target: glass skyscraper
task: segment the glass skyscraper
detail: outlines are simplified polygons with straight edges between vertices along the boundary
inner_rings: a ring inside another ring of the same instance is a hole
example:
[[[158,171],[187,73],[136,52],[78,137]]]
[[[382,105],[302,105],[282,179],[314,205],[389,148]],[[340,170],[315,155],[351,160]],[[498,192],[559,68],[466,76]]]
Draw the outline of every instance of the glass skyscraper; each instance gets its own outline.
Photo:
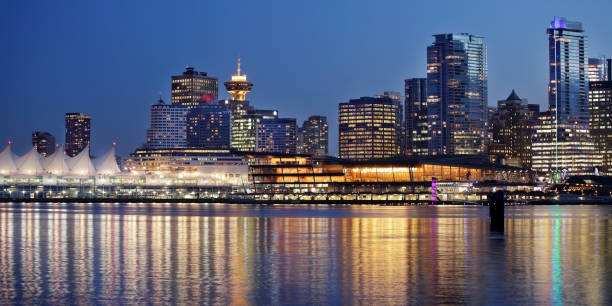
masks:
[[[589,116],[587,95],[588,61],[587,38],[584,33],[581,22],[570,21],[561,17],[555,17],[547,30],[549,37],[549,68],[550,82],[548,87],[549,99],[549,110],[555,114],[559,122],[579,122],[588,123]]]
[[[610,66],[609,64],[610,60],[603,57],[599,58],[588,58],[588,81],[590,82],[605,81],[609,80],[609,73],[608,73]]]
[[[256,131],[257,135],[256,140],[256,151],[259,152],[290,154],[296,154],[296,140],[297,128],[296,119],[290,118],[276,118],[272,119],[258,119],[256,126]]]
[[[187,115],[186,124],[186,138],[188,147],[202,148],[206,149],[217,150],[230,149],[231,114],[226,107],[215,102],[210,103],[204,103],[197,107],[191,109]]]
[[[257,147],[257,123],[262,119],[276,119],[278,115],[278,110],[264,110],[248,109],[245,115],[232,116],[231,141],[231,147],[237,151],[249,152],[256,151]]]
[[[485,138],[487,134],[487,128],[486,124],[488,115],[487,105],[488,101],[487,92],[487,49],[482,37],[463,33],[434,35],[434,43],[427,48],[427,100],[429,135],[429,154],[479,154],[485,152]]]
[[[589,108],[587,96],[588,86],[588,63],[587,40],[580,22],[570,21],[561,17],[555,17],[547,29],[549,45],[549,71],[550,81],[548,86],[549,100],[549,111],[540,114],[536,120],[532,140],[532,169],[541,172],[551,174],[554,180],[562,179],[565,172],[567,175],[592,174],[595,168],[601,166],[602,157],[596,150],[589,132]]]
[[[405,153],[408,155],[428,155],[428,144],[429,140],[428,129],[427,92],[427,78],[413,78],[405,80],[405,116],[404,118],[406,134],[405,147],[406,145]]]

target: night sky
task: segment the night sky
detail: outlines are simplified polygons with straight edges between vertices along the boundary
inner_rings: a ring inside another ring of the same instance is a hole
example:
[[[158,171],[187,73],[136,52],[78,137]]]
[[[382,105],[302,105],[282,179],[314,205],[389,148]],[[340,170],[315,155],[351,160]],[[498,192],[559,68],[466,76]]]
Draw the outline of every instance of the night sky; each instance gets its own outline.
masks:
[[[222,84],[234,73],[237,55],[242,56],[243,70],[255,85],[247,98],[258,108],[279,110],[281,117],[296,117],[300,123],[310,115],[326,115],[329,121],[331,154],[337,153],[337,103],[362,96],[373,96],[388,90],[403,92],[403,79],[426,76],[426,47],[433,41],[432,34],[462,32],[485,36],[488,52],[489,78],[489,104],[494,105],[514,88],[521,97],[545,107],[548,76],[546,28],[554,16],[563,16],[571,20],[582,21],[589,39],[589,56],[612,55],[612,1],[532,1],[411,1],[279,1],[274,3],[263,1],[4,1],[0,10],[0,90],[3,115],[0,121],[0,142],[14,141],[14,153],[23,154],[31,147],[31,132],[35,130],[49,131],[56,136],[58,143],[64,143],[64,112],[84,112],[92,115],[92,155],[100,155],[116,140],[120,156],[125,156],[145,141],[145,131],[149,124],[149,109],[161,93],[165,101],[170,101],[170,75],[182,73],[186,64],[220,79],[220,99],[229,97]]]

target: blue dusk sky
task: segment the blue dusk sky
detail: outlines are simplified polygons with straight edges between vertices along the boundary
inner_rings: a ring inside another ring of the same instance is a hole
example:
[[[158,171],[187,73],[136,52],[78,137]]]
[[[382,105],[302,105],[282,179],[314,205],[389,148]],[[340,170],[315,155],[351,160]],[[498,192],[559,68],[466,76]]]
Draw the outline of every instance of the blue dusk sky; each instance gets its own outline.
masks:
[[[222,85],[234,73],[237,55],[242,56],[243,70],[255,85],[248,98],[256,108],[277,109],[282,117],[296,117],[300,123],[310,115],[326,115],[329,121],[331,155],[337,152],[337,104],[362,96],[373,96],[384,91],[403,91],[403,79],[426,76],[426,47],[433,42],[432,34],[462,32],[484,36],[488,49],[489,85],[489,106],[506,97],[515,88],[519,96],[546,108],[548,74],[546,29],[554,16],[563,16],[571,20],[581,21],[588,36],[589,56],[612,55],[612,1],[303,1],[4,1],[0,10],[0,68],[0,89],[3,115],[0,121],[0,142],[13,141],[15,153],[22,154],[31,146],[31,132],[35,130],[49,131],[56,136],[58,143],[64,143],[64,112],[84,112],[92,115],[92,154],[99,155],[117,140],[119,154],[124,157],[145,141],[145,131],[149,123],[149,109],[161,93],[165,101],[170,101],[170,75],[181,74],[187,64],[218,78]],[[221,84],[219,98],[230,97]]]

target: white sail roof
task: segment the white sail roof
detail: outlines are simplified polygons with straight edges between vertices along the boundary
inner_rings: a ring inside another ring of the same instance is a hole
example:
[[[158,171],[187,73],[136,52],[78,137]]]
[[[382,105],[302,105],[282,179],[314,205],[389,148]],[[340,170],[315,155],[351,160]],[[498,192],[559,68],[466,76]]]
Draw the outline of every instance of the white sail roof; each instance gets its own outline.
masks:
[[[17,172],[17,168],[15,163],[16,155],[12,152],[10,146],[10,142],[0,154],[0,174],[5,175],[9,175],[13,174]]]
[[[57,175],[65,175],[71,173],[66,161],[69,158],[64,154],[63,150],[56,149],[54,153],[47,157],[42,159],[41,162],[43,169],[49,173]]]
[[[39,153],[37,152],[36,147],[32,147],[30,151],[24,155],[16,159],[15,163],[18,169],[17,173],[24,175],[39,175],[44,173],[43,167],[40,162],[41,157]]]
[[[94,163],[96,170],[97,174],[101,174],[110,175],[120,173],[120,171],[115,155],[115,145],[114,143],[109,151],[108,151],[102,156],[94,159]]]
[[[77,176],[92,176],[96,174],[96,171],[92,162],[89,156],[89,145],[87,145],[79,154],[73,157],[66,160],[67,165],[70,169],[70,174]]]

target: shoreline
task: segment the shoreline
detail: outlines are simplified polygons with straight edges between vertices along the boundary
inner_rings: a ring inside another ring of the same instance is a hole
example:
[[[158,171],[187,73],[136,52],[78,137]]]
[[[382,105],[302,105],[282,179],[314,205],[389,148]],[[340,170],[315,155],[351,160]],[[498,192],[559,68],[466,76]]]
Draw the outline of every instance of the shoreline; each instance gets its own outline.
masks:
[[[6,198],[0,200],[0,202],[15,203],[111,203],[189,203],[212,204],[235,204],[258,205],[292,204],[301,205],[367,205],[394,206],[453,205],[488,206],[488,202],[447,201],[443,201],[432,203],[432,201],[414,201],[392,200],[286,200],[259,200],[239,198],[210,198],[188,199],[162,199],[140,198]],[[539,200],[520,202],[506,202],[504,206],[533,205],[612,205],[612,198],[609,201],[599,200],[554,201],[552,200]]]

